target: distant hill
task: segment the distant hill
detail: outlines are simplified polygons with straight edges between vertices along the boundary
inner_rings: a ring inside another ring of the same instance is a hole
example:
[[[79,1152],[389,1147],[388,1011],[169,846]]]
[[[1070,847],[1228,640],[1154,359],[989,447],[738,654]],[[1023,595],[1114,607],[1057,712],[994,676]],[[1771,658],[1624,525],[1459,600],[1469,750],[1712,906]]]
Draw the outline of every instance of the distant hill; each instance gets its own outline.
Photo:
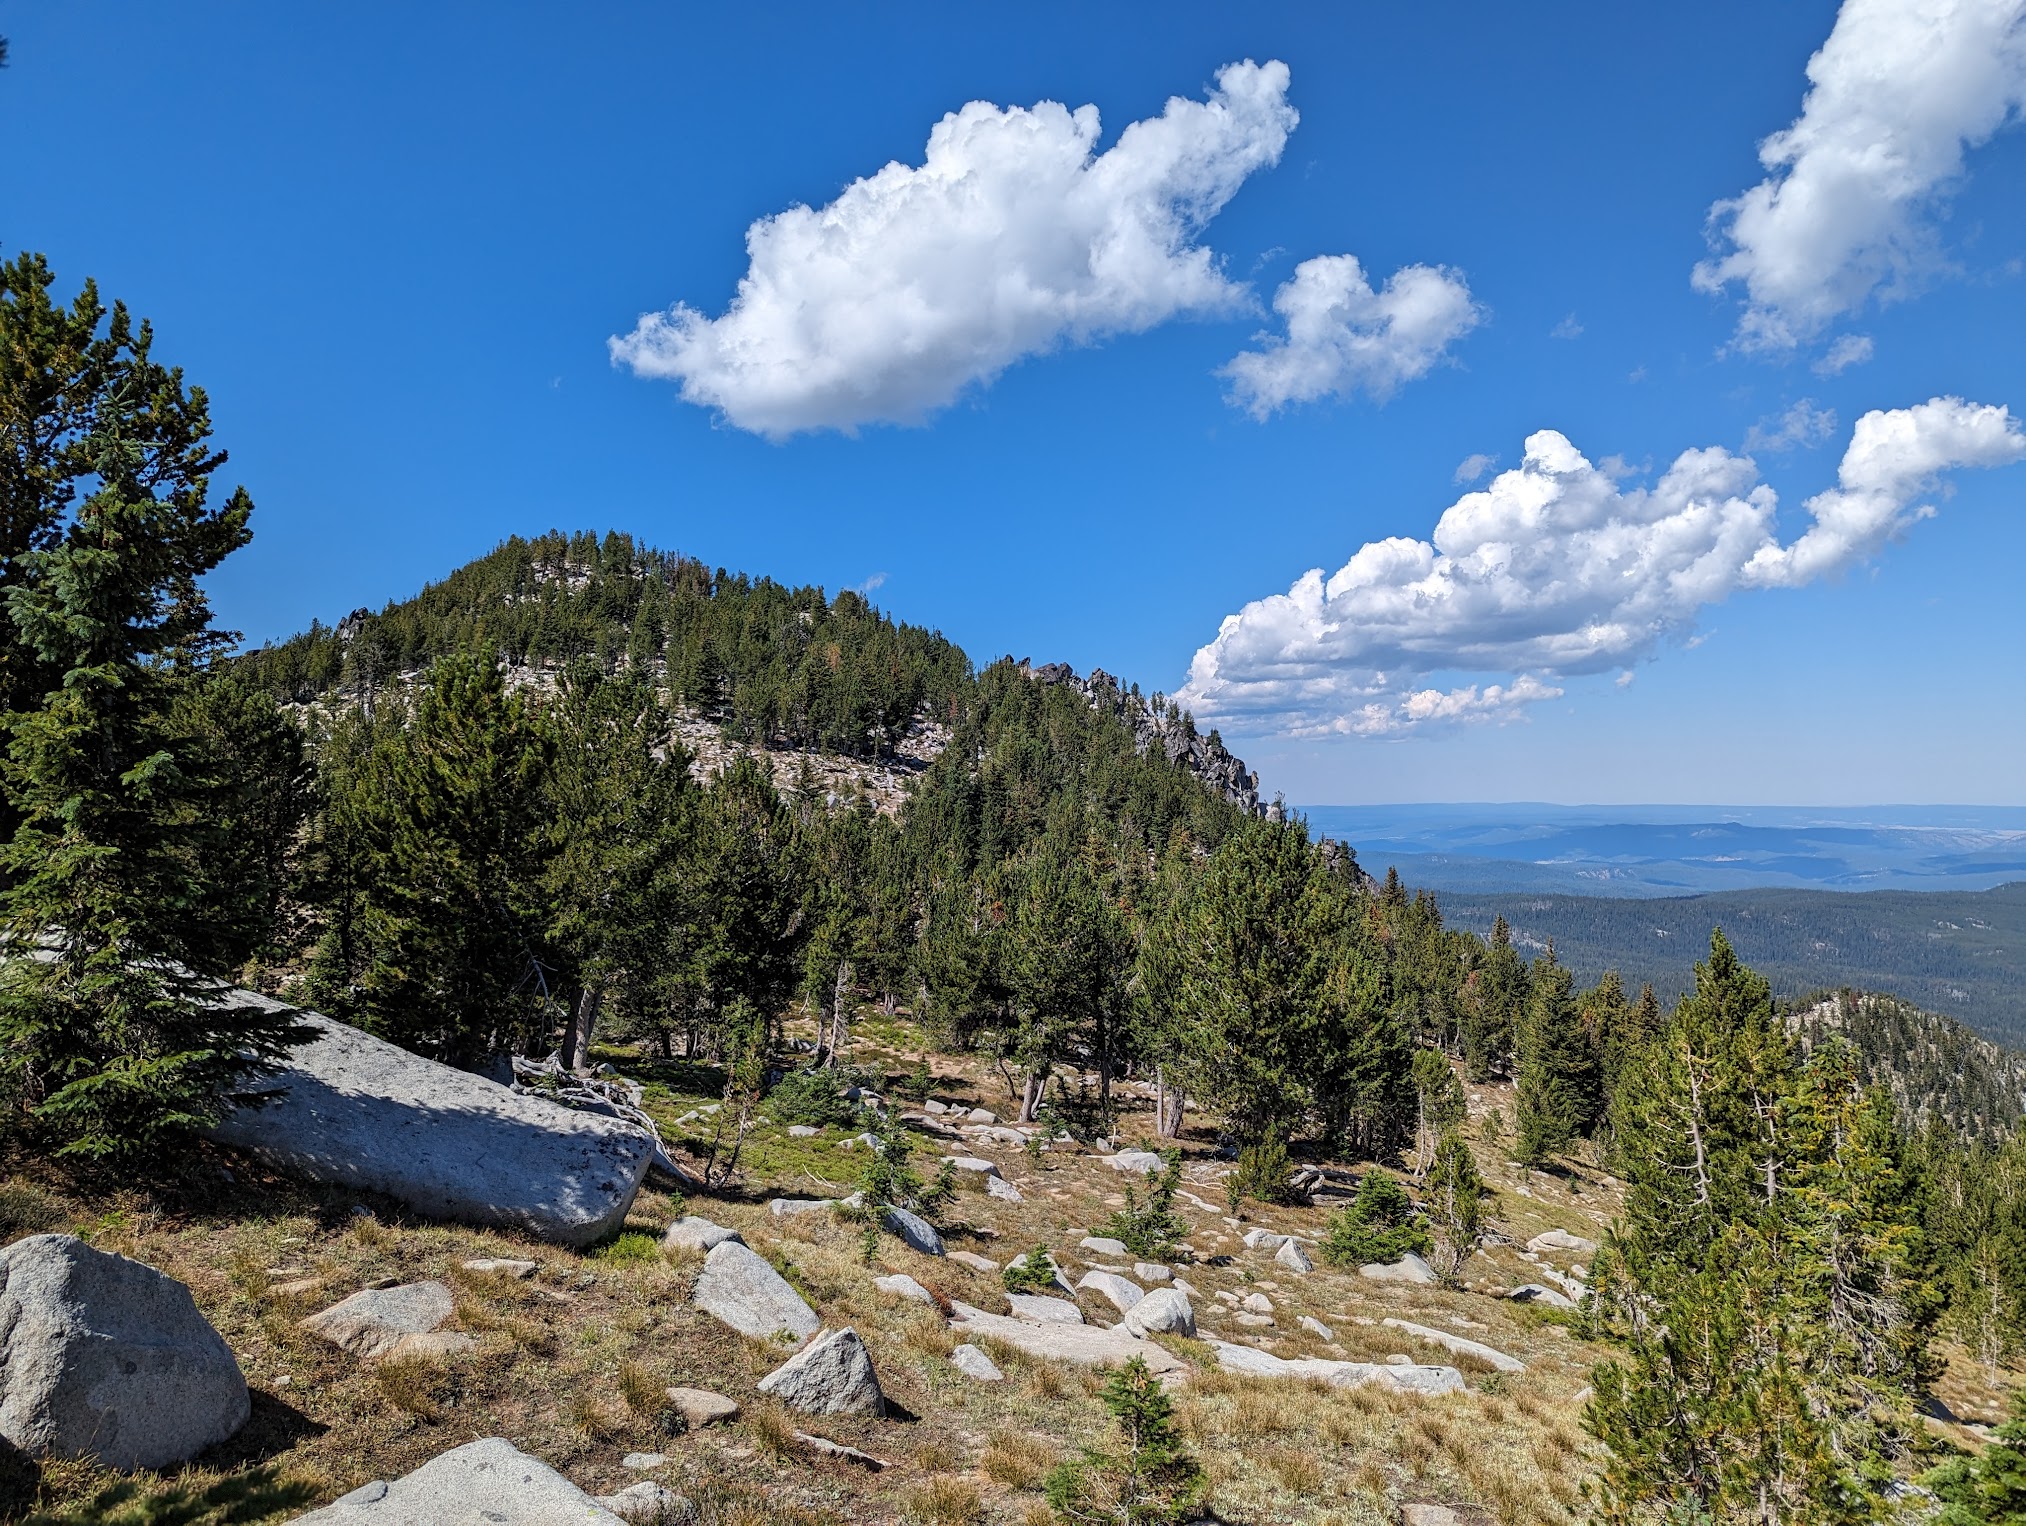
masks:
[[[1810,1048],[1833,1034],[1849,1039],[1863,1057],[1866,1081],[1889,1088],[1902,1115],[1917,1127],[1937,1119],[1961,1137],[1987,1141],[2013,1132],[2026,1106],[2026,1056],[1988,1041],[1950,1017],[1925,1011],[1890,996],[1842,991],[1805,1005],[1789,1017],[1790,1028]]]
[[[1561,895],[1442,895],[1439,902],[1448,924],[1484,935],[1503,914],[1519,946],[1534,953],[1553,940],[1560,958],[1587,981],[1614,967],[1630,988],[1650,982],[1667,1001],[1692,984],[1694,962],[1707,954],[1711,929],[1720,925],[1744,959],[1788,999],[1845,987],[1888,993],[1927,1011],[1948,1015],[1998,1043],[2026,1047],[2026,881],[1981,892],[1837,892],[1767,889],[1659,899],[1622,899]],[[1376,869],[1387,860],[1367,857],[1367,866]]]

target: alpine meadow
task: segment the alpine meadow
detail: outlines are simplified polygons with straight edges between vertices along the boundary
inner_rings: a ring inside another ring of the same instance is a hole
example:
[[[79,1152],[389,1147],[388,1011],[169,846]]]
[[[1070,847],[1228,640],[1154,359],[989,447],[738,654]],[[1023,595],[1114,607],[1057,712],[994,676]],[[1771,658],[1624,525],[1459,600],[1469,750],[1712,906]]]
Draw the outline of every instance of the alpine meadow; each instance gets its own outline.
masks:
[[[2026,1023],[2026,625],[2021,271],[2026,264],[2026,0],[1848,0],[1637,13],[1571,0],[1544,13],[1041,9],[582,13],[546,4],[332,13],[104,0],[0,21],[0,117],[26,151],[0,171],[0,1521],[47,1526],[761,1526],[2004,1526],[2026,1522]]]

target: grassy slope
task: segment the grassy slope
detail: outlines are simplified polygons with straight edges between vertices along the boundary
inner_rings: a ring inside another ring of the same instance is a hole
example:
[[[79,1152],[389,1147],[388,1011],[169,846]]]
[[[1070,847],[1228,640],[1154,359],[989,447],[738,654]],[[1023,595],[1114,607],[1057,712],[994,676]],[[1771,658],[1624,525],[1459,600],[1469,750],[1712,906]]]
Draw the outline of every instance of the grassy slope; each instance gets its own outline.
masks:
[[[946,1362],[955,1339],[935,1312],[876,1292],[873,1275],[906,1270],[941,1296],[999,1309],[997,1279],[881,1241],[875,1266],[863,1264],[856,1230],[819,1215],[771,1219],[764,1199],[847,1187],[856,1171],[834,1128],[812,1142],[769,1124],[753,1141],[746,1187],[734,1198],[691,1200],[687,1209],[735,1226],[801,1288],[829,1325],[855,1325],[906,1418],[789,1418],[754,1391],[783,1352],[733,1335],[687,1305],[696,1261],[663,1258],[650,1241],[683,1204],[643,1192],[624,1238],[586,1256],[465,1228],[407,1221],[391,1204],[291,1185],[217,1156],[194,1164],[182,1195],[74,1194],[18,1173],[0,1192],[0,1235],[64,1227],[179,1276],[240,1355],[255,1394],[255,1419],[242,1435],[179,1477],[143,1477],[131,1486],[82,1464],[48,1464],[40,1484],[52,1520],[281,1520],[372,1478],[393,1477],[470,1438],[502,1434],[596,1493],[633,1482],[620,1459],[634,1449],[667,1453],[660,1478],[704,1504],[706,1522],[1043,1522],[1039,1482],[1049,1464],[1104,1434],[1092,1374],[999,1350],[1005,1385],[975,1385]],[[1196,1306],[1203,1333],[1230,1340],[1263,1336],[1277,1354],[1457,1361],[1379,1322],[1395,1316],[1488,1343],[1530,1364],[1513,1377],[1464,1360],[1470,1392],[1434,1401],[1195,1371],[1178,1408],[1226,1518],[1251,1522],[1391,1522],[1405,1500],[1445,1501],[1473,1522],[1566,1523],[1581,1519],[1580,1484],[1593,1456],[1576,1398],[1599,1351],[1577,1342],[1556,1318],[1488,1295],[1380,1285],[1325,1268],[1299,1278],[1239,1241],[1252,1222],[1317,1235],[1324,1210],[1273,1208],[1230,1219],[1206,1137],[1191,1141],[1186,1172]],[[1026,1196],[1019,1206],[967,1192],[951,1212],[950,1244],[1001,1260],[1044,1241],[1074,1277],[1090,1260],[1076,1243],[1121,1203],[1120,1179],[1085,1155],[989,1152]],[[480,1350],[446,1365],[368,1368],[303,1336],[295,1320],[377,1279],[444,1278]],[[1480,1148],[1496,1188],[1495,1221],[1514,1243],[1554,1226],[1594,1236],[1618,1203],[1617,1184],[1589,1169],[1521,1178]],[[737,1424],[669,1437],[647,1411],[663,1384],[717,1388],[746,1406]],[[937,1095],[1004,1107],[1003,1089],[989,1072],[939,1056]],[[657,1078],[651,1101],[670,1123],[708,1094],[705,1072],[639,1067]],[[857,1057],[905,1072],[917,1054],[904,1023],[869,1023]],[[879,1474],[813,1458],[791,1440],[795,1426],[857,1446],[893,1464]],[[1515,1245],[1499,1245],[1466,1269],[1481,1290],[1537,1278]],[[1265,1290],[1277,1305],[1274,1330],[1244,1331],[1213,1294]],[[464,1274],[465,1258],[531,1256],[542,1268],[530,1284]],[[165,1517],[167,1498],[202,1499],[208,1492],[239,1505]],[[1955,1406],[1988,1413],[1996,1401],[1960,1380],[1945,1391]],[[323,1280],[316,1294],[282,1297],[272,1285],[299,1275]],[[16,1458],[0,1492],[17,1503],[31,1471]],[[1510,1097],[1478,1088],[1472,1106],[1478,1120]],[[1334,1346],[1297,1326],[1304,1313],[1332,1327]],[[1110,1322],[1117,1314],[1087,1294],[1085,1318]],[[1209,1348],[1177,1340],[1174,1349],[1201,1363]],[[1124,1139],[1151,1128],[1147,1115],[1128,1118]]]

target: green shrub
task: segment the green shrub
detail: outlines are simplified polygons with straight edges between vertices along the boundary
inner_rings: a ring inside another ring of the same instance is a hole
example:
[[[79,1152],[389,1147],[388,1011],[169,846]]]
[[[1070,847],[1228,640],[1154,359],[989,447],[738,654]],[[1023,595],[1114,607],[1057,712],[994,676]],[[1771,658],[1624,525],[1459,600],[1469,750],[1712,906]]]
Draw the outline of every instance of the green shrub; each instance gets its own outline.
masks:
[[[943,1210],[955,1199],[957,1191],[954,1168],[946,1159],[940,1163],[934,1180],[925,1182],[910,1162],[917,1143],[911,1132],[895,1117],[890,1117],[875,1130],[875,1140],[857,1183],[863,1201],[857,1213],[862,1222],[876,1226],[888,1207],[906,1210],[932,1223],[937,1223]]]
[[[814,1126],[844,1125],[853,1122],[859,1114],[858,1105],[843,1096],[846,1083],[839,1072],[832,1070],[808,1069],[789,1072],[765,1095],[769,1113],[777,1122]]]
[[[1056,1272],[1045,1245],[1038,1244],[1025,1255],[1010,1262],[1000,1270],[1002,1282],[1008,1293],[1038,1293],[1055,1286]]]
[[[1227,1181],[1227,1193],[1234,1212],[1248,1200],[1277,1204],[1289,1202],[1292,1169],[1285,1140],[1277,1138],[1269,1138],[1241,1148],[1236,1167]]]
[[[1395,1262],[1408,1253],[1426,1254],[1431,1244],[1423,1221],[1415,1212],[1406,1191],[1392,1178],[1376,1170],[1367,1172],[1352,1203],[1332,1214],[1318,1250],[1328,1264],[1342,1267]]]
[[[1181,1158],[1179,1149],[1162,1150],[1163,1169],[1149,1179],[1144,1201],[1130,1184],[1124,1188],[1125,1207],[1112,1215],[1102,1232],[1121,1241],[1136,1255],[1153,1260],[1164,1259],[1173,1253],[1177,1242],[1188,1234],[1191,1225],[1171,1208],[1181,1177]]]
[[[642,1264],[659,1261],[662,1255],[660,1241],[653,1233],[637,1230],[624,1230],[595,1248],[589,1253],[594,1259],[614,1265]]]

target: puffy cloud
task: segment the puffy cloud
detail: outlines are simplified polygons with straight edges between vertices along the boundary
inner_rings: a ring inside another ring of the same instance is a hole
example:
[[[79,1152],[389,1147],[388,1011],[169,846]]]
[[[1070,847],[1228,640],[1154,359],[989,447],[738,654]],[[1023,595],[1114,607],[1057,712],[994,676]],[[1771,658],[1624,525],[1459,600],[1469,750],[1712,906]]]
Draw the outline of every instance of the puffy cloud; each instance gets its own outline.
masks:
[[[1650,487],[1631,486],[1588,460],[1562,434],[1546,429],[1527,438],[1523,462],[1447,508],[1428,542],[1402,536],[1368,543],[1331,577],[1311,569],[1285,593],[1258,600],[1224,619],[1215,639],[1196,653],[1179,697],[1201,717],[1229,726],[1297,734],[1386,734],[1434,722],[1509,719],[1561,691],[1555,680],[1628,668],[1669,638],[1688,639],[1699,611],[1744,588],[1796,586],[1844,569],[1878,550],[1889,537],[1933,511],[1919,503],[1948,468],[2000,465],[2026,455],[2026,433],[2006,409],[1938,397],[1913,408],[1867,413],[1856,425],[1835,487],[1806,501],[1810,525],[1790,546],[1776,538],[1776,498],[1750,458],[1715,447],[1684,451]],[[1476,676],[1458,687],[1430,683],[1438,675]]]
[[[1875,291],[1888,297],[1937,260],[1932,215],[1963,172],[1965,151],[1986,141],[2026,106],[2026,0],[1844,0],[1831,34],[1806,67],[1811,85],[1797,120],[1759,145],[1767,179],[1710,210],[1715,257],[1694,267],[1693,283],[1708,293],[1742,282],[1748,299],[1736,336],[1743,350],[1787,350],[1814,337],[1839,316],[1858,310]]]
[[[684,400],[716,409],[736,427],[778,438],[800,431],[917,420],[1026,356],[1112,334],[1144,330],[1176,316],[1241,311],[1253,301],[1247,288],[1229,280],[1196,237],[1254,171],[1276,163],[1299,117],[1286,98],[1290,72],[1283,63],[1245,61],[1222,68],[1206,101],[1171,98],[1161,116],[1131,123],[1101,155],[1099,111],[1044,102],[1027,109],[972,102],[935,124],[920,166],[891,163],[816,210],[800,205],[753,223],[746,235],[750,264],[727,311],[714,319],[683,303],[642,317],[630,334],[610,340],[612,358],[643,376],[678,381]]]
[[[1419,264],[1401,268],[1376,291],[1354,255],[1322,255],[1302,262],[1274,296],[1273,307],[1284,321],[1285,335],[1263,335],[1261,349],[1240,352],[1220,373],[1231,380],[1233,400],[1259,419],[1288,404],[1363,391],[1382,400],[1404,382],[1421,377],[1443,358],[1448,346],[1476,325],[1482,316],[1459,272]]]
[[[1459,485],[1472,483],[1480,479],[1493,467],[1497,464],[1497,457],[1483,453],[1474,453],[1463,460],[1453,472],[1453,481]]]
[[[1869,335],[1849,334],[1838,337],[1814,363],[1812,368],[1817,374],[1827,376],[1837,375],[1848,369],[1868,362],[1874,354],[1874,342]]]
[[[1815,446],[1825,441],[1836,431],[1837,419],[1834,410],[1816,405],[1813,400],[1804,398],[1798,401],[1776,418],[1763,419],[1751,427],[1743,442],[1747,453],[1762,451],[1778,453],[1800,447]]]

